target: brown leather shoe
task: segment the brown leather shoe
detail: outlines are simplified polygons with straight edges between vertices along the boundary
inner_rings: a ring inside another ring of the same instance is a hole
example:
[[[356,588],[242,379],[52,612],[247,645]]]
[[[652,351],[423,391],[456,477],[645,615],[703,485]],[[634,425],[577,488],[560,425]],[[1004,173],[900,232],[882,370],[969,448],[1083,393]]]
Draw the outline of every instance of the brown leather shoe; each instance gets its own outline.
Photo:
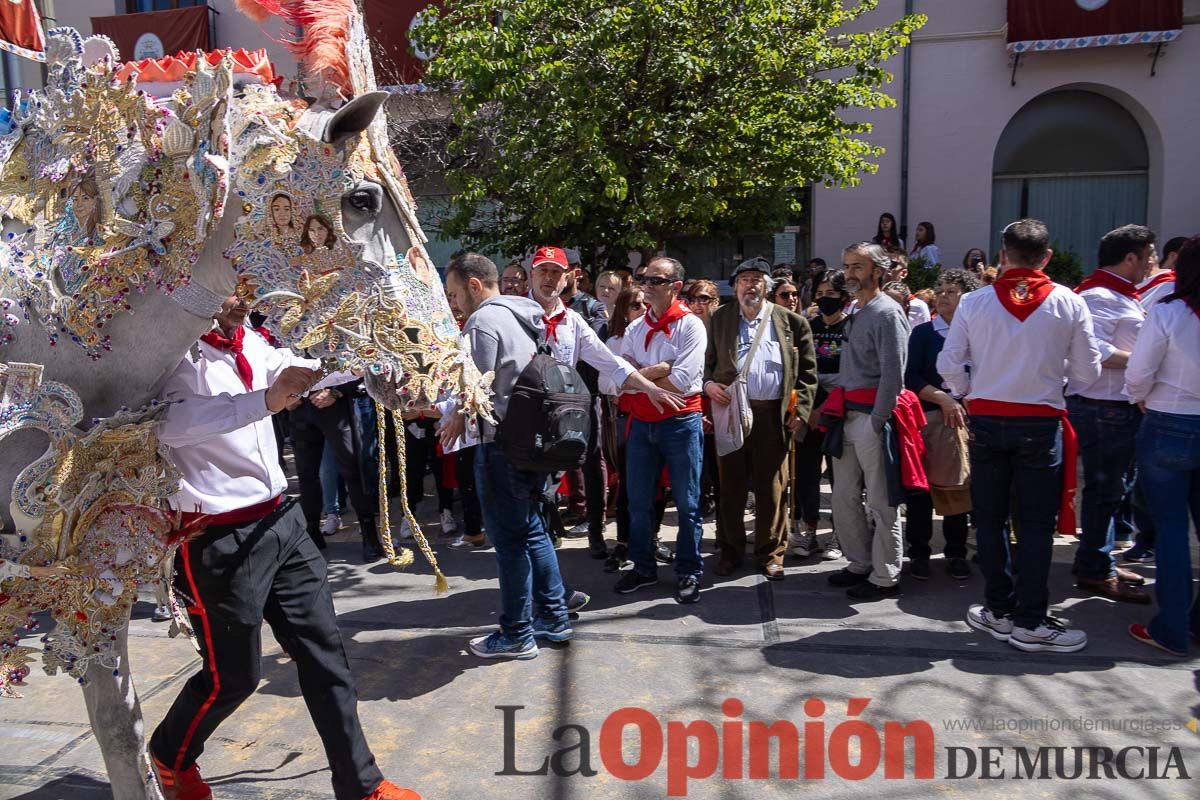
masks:
[[[737,570],[740,565],[735,562],[725,558],[720,558],[714,568],[714,574],[719,577],[727,577],[731,575]]]
[[[786,575],[783,565],[775,563],[771,563],[761,567],[761,572],[768,581],[780,581],[784,579]]]
[[[1133,586],[1143,586],[1146,581],[1145,577],[1135,572],[1118,566],[1116,568],[1116,577],[1122,581]]]
[[[1076,579],[1076,585],[1080,588],[1098,595],[1122,602],[1128,602],[1138,604],[1149,604],[1151,600],[1150,596],[1141,589],[1121,581],[1116,576],[1103,579],[1081,578]]]

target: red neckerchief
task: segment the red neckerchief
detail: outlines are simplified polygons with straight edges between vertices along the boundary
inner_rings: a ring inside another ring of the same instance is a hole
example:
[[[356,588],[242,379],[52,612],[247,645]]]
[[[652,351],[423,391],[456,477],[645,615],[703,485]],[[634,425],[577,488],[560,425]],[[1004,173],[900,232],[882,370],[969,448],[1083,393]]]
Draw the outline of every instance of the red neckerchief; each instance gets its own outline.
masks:
[[[201,337],[201,341],[221,351],[234,353],[235,363],[237,374],[247,391],[251,390],[253,378],[253,372],[250,364],[243,353],[244,327],[240,326],[235,329],[233,337],[225,337],[216,329],[210,331]]]
[[[1006,310],[1023,323],[1032,314],[1050,294],[1056,284],[1046,274],[1038,270],[1023,268],[1012,268],[1001,274],[994,283],[994,288],[999,300]]]
[[[556,328],[565,320],[567,313],[565,308],[560,313],[552,317],[544,316],[542,317],[546,330],[546,341],[553,341],[557,342],[557,335]]]
[[[1176,281],[1176,273],[1172,270],[1167,270],[1156,274],[1144,284],[1138,287],[1139,292],[1145,292],[1151,289],[1168,282]]]
[[[1093,274],[1089,276],[1075,288],[1075,292],[1080,294],[1092,288],[1106,288],[1137,301],[1141,301],[1141,293],[1136,285],[1118,275],[1103,269],[1097,269]]]
[[[279,347],[278,341],[276,338],[264,324],[253,329],[269,344],[273,347]]]
[[[692,313],[677,297],[660,318],[656,320],[652,318],[652,312],[648,310],[645,315],[647,332],[645,336],[644,347],[648,351],[655,333],[662,332],[666,338],[670,339],[671,334],[668,325]]]

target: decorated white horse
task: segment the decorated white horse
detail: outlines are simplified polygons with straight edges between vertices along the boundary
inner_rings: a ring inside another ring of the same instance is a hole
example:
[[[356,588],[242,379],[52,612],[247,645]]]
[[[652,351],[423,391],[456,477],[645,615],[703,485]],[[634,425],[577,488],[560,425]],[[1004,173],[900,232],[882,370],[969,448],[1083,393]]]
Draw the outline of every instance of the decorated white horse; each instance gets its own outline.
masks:
[[[0,135],[0,202],[6,233],[0,245],[0,619],[0,694],[14,695],[38,654],[26,640],[34,612],[49,610],[56,625],[40,642],[45,672],[66,672],[79,681],[117,800],[161,797],[146,761],[140,710],[127,659],[126,624],[140,584],[154,581],[183,535],[167,503],[179,478],[153,431],[163,408],[154,402],[161,382],[207,329],[222,301],[236,291],[269,315],[271,327],[285,343],[328,358],[332,367],[361,369],[390,407],[428,405],[441,393],[454,393],[471,409],[487,414],[487,384],[464,355],[438,279],[427,258],[411,195],[389,147],[361,22],[352,0],[317,0],[313,3],[261,4],[305,32],[294,45],[319,104],[281,97],[264,52],[196,53],[122,65],[111,41],[62,28],[49,32],[47,88],[20,98]],[[396,552],[384,530],[388,560],[402,566],[412,554]]]

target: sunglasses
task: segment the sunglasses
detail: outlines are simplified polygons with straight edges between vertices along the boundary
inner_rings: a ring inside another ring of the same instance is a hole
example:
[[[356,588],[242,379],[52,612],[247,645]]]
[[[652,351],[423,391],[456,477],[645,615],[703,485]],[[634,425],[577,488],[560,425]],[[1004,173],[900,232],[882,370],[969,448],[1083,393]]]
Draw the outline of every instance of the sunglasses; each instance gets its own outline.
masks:
[[[717,297],[706,295],[695,295],[690,298],[690,302],[695,303],[711,304],[717,302]]]
[[[649,285],[657,287],[668,285],[676,282],[672,279],[658,276],[651,276],[639,275],[633,281],[639,285]]]

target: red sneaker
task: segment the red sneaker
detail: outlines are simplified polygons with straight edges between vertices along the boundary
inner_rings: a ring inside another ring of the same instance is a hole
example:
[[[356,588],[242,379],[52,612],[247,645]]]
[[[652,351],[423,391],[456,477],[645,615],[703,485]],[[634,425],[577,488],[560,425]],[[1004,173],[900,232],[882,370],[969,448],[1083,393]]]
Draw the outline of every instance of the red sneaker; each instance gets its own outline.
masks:
[[[213,796],[210,786],[202,779],[197,766],[194,764],[187,769],[178,771],[170,769],[156,757],[152,757],[154,768],[159,780],[165,800],[212,800]]]
[[[374,791],[362,800],[422,800],[421,796],[416,792],[410,789],[398,787],[391,783],[390,781],[384,780]]]

